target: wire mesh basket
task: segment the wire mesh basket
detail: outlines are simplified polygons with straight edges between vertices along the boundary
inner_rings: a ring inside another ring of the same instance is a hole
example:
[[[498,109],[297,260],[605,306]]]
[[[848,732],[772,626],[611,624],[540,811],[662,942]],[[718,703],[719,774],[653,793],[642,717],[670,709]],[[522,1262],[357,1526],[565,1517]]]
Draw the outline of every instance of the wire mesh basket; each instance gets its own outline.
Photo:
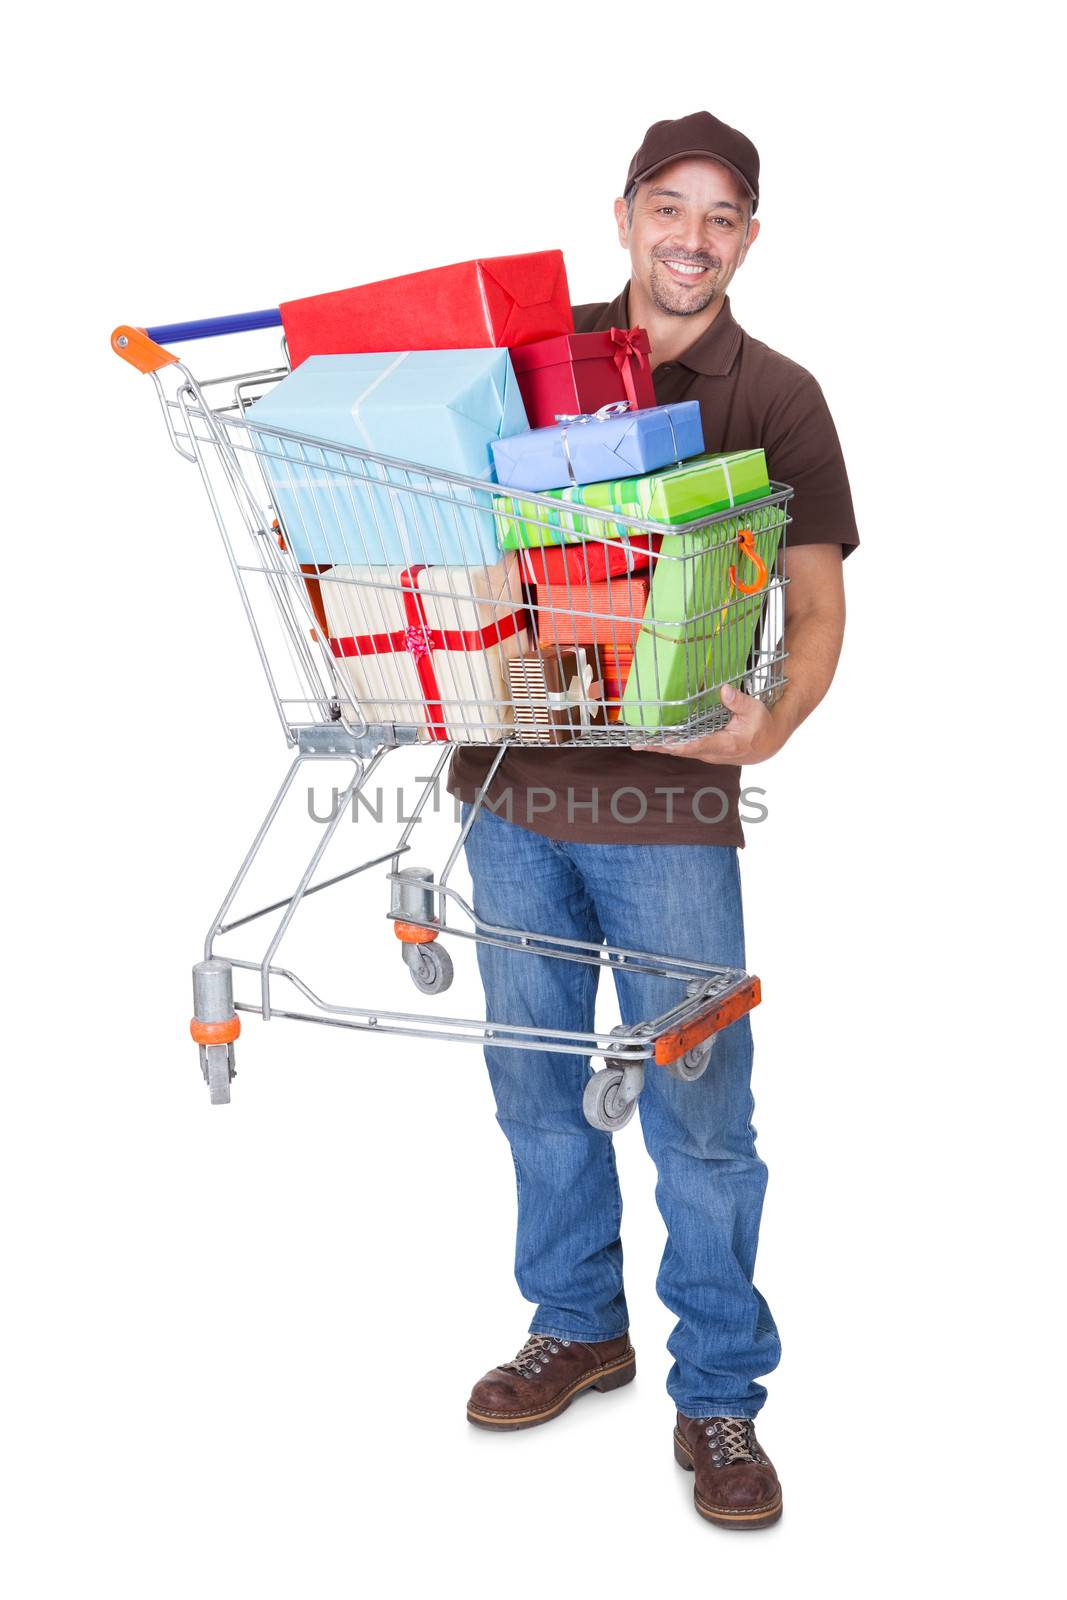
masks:
[[[587,506],[566,506],[558,495],[512,492],[472,478],[270,426],[255,417],[254,402],[287,373],[282,369],[198,383],[181,367],[177,389],[155,375],[175,447],[199,463],[281,720],[292,743],[301,729],[333,725],[386,742],[601,744],[685,739],[716,730],[728,720],[719,692],[729,682],[770,703],[784,685],[784,557],[791,490],[780,485],[745,505],[674,525]]]

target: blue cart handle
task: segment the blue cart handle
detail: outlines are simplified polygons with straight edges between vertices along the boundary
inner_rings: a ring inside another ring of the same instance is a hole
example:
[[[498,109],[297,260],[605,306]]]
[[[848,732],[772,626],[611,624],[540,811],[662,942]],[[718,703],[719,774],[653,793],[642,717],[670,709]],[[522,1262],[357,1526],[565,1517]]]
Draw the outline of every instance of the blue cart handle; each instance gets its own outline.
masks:
[[[159,344],[168,344],[282,326],[281,312],[275,308],[262,310],[184,322],[147,327],[144,331],[150,339]]]
[[[282,326],[280,310],[270,309],[144,328],[123,325],[115,329],[111,337],[112,349],[140,372],[154,372],[178,359],[161,346],[168,344]]]

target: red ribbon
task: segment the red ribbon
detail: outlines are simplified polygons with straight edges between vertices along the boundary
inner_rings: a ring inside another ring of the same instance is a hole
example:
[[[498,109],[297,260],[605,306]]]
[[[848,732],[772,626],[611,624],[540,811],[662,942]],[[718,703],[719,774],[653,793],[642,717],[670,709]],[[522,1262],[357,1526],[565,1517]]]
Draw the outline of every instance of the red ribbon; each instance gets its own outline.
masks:
[[[449,742],[439,688],[432,661],[432,652],[436,650],[483,650],[500,643],[529,625],[525,609],[519,608],[499,620],[475,629],[437,629],[429,626],[423,597],[418,588],[418,574],[427,568],[422,564],[403,570],[400,578],[406,626],[391,631],[330,638],[330,647],[336,658],[407,652],[414,662],[426,704],[432,737],[436,742]]]
[[[648,369],[648,360],[646,352],[637,342],[636,336],[643,333],[641,329],[621,329],[613,328],[608,331],[610,339],[615,347],[613,351],[613,360],[620,372],[626,395],[632,409],[637,410],[639,407],[633,375],[629,364],[631,359],[635,360],[639,369]]]

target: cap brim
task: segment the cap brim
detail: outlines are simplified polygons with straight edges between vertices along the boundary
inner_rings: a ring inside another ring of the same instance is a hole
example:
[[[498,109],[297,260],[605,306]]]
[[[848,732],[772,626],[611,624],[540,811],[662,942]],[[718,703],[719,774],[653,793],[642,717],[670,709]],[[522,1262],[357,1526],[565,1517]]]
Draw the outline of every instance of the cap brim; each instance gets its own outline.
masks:
[[[700,157],[714,161],[731,171],[741,183],[749,197],[754,202],[753,210],[758,202],[757,195],[744,175],[735,165],[724,158],[705,149],[697,149],[677,152],[634,176],[630,182],[639,184],[664,166],[689,157]]]

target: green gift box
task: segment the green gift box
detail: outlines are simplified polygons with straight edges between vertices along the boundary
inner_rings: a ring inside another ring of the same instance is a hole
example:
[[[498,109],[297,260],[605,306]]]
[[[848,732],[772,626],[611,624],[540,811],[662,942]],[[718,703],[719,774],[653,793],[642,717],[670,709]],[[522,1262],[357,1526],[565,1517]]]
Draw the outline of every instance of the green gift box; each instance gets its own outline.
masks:
[[[760,620],[781,537],[787,521],[785,507],[765,506],[693,533],[664,536],[654,565],[649,599],[636,640],[633,662],[623,695],[621,720],[629,726],[662,727],[690,721],[720,703],[719,686],[743,676]],[[766,573],[757,592],[747,596],[740,587],[760,580],[760,569],[740,540],[745,529],[750,535],[745,542],[757,555]],[[737,584],[730,582],[730,566],[734,566]]]
[[[765,456],[762,448],[717,455],[706,455],[643,476],[574,486],[545,492],[544,498],[562,503],[559,510],[511,496],[493,496],[500,547],[506,550],[580,542],[584,538],[617,538],[628,532],[615,523],[568,510],[563,506],[580,505],[642,520],[672,525],[688,523],[768,495],[769,485]]]

